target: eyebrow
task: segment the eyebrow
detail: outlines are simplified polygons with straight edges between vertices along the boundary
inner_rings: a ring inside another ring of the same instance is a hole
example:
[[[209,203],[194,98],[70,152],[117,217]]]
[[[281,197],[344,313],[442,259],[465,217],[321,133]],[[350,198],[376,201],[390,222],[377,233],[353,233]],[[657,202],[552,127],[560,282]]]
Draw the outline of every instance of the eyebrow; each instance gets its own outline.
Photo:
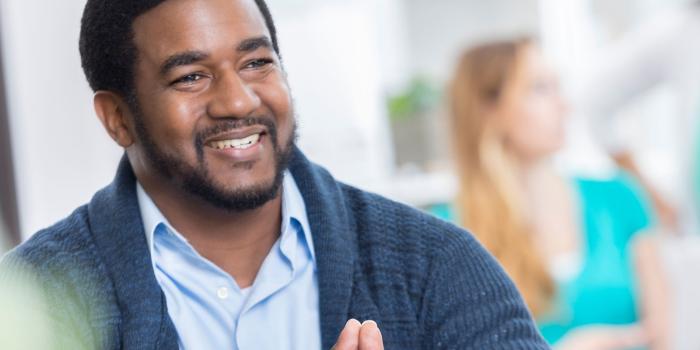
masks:
[[[182,66],[188,65],[202,61],[209,57],[209,55],[203,52],[199,51],[188,51],[174,54],[168,57],[161,66],[160,71],[161,75],[165,75],[173,69],[177,67]]]
[[[185,52],[177,53],[170,56],[165,60],[161,66],[160,71],[161,75],[165,75],[175,68],[181,66],[193,64],[199,62],[208,58],[210,56],[207,53],[199,51],[187,51]],[[236,48],[236,51],[244,53],[251,52],[261,48],[272,49],[272,44],[269,38],[265,36],[262,36],[243,40]]]
[[[260,48],[265,48],[270,49],[272,48],[272,44],[269,38],[265,36],[256,37],[244,40],[237,46],[236,51],[241,52],[249,52],[254,51]]]

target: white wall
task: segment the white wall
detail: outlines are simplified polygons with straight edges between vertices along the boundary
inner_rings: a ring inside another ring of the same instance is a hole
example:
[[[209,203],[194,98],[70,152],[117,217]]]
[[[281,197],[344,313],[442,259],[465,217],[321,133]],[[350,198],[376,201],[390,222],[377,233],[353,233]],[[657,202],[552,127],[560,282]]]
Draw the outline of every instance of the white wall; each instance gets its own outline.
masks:
[[[539,26],[537,0],[437,0],[433,1],[421,0],[404,0],[406,6],[410,44],[410,68],[414,74],[425,74],[441,81],[447,79],[452,73],[454,65],[463,49],[478,42],[495,38],[526,34],[537,34]]]
[[[311,158],[327,167],[342,180],[386,194],[400,200],[415,197],[405,190],[416,186],[402,186],[393,178],[392,151],[386,116],[385,96],[394,93],[415,75],[424,74],[440,83],[449,77],[457,57],[466,46],[485,39],[524,33],[538,33],[541,24],[547,26],[548,20],[541,18],[538,3],[557,0],[352,0],[268,0],[279,29],[281,47],[300,118],[300,145]],[[92,109],[90,92],[81,69],[78,50],[79,24],[84,1],[24,0],[0,0],[10,119],[16,170],[21,227],[25,237],[67,215],[72,209],[88,201],[95,191],[110,182],[122,152],[103,131]],[[428,190],[419,187],[416,192],[444,193],[442,200],[448,200],[452,189],[441,180]],[[423,178],[417,182],[433,183]]]
[[[621,44],[634,32],[654,23],[664,11],[683,4],[689,0],[620,0],[616,1],[596,0],[540,0],[542,38],[545,53],[561,71],[562,81],[571,94],[574,102],[580,103],[582,83],[589,83],[590,76],[598,76],[598,71],[608,60],[615,59]],[[635,98],[620,109],[606,127],[614,131],[618,143],[626,146],[633,151],[641,169],[652,183],[667,196],[676,198],[684,190],[680,181],[674,180],[680,177],[676,154],[677,135],[674,124],[665,118],[657,118],[661,115],[673,116],[678,114],[677,96],[665,86],[659,86]],[[574,109],[569,130],[568,144],[560,159],[560,165],[569,172],[591,176],[607,176],[617,170],[607,154],[592,136],[590,121],[593,116],[582,114],[580,110]],[[574,103],[573,107],[583,107]]]
[[[269,4],[275,17],[285,68],[288,72],[300,122],[300,146],[311,159],[324,165],[340,179],[361,186],[389,177],[392,169],[391,153],[383,87],[393,70],[391,61],[382,55],[382,49],[397,52],[382,44],[396,42],[391,34],[398,32],[396,23],[387,23],[385,13],[392,13],[398,3],[394,0],[371,0],[337,1],[298,0],[291,3],[287,0],[270,0]]]
[[[84,1],[20,0],[1,0],[0,4],[2,13],[2,35],[11,131],[12,135],[21,229],[25,237],[67,215],[73,209],[89,200],[94,191],[110,181],[121,153],[102,129],[92,110],[91,95],[80,66],[78,47],[79,22]]]
[[[24,238],[62,218],[78,206],[89,201],[93,193],[110,182],[122,153],[103,130],[92,109],[91,94],[81,69],[78,48],[79,23],[85,1],[25,0],[1,0],[0,5],[3,27],[1,31],[5,65],[21,227]],[[385,115],[383,86],[385,81],[397,76],[398,66],[383,56],[392,54],[400,56],[400,41],[393,37],[400,34],[400,0],[319,1],[315,0],[269,0],[279,28],[281,44],[300,118],[301,146],[311,158],[328,167],[341,179],[360,185],[385,180],[391,173],[391,152]]]

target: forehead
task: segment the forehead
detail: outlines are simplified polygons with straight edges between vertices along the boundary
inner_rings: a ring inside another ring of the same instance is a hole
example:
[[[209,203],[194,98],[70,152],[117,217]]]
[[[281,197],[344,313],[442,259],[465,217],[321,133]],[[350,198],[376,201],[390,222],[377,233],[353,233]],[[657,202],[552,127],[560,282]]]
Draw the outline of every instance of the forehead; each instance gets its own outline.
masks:
[[[165,57],[175,52],[190,51],[196,50],[206,52],[212,52],[224,44],[232,50],[240,41],[253,37],[270,36],[262,14],[253,0],[168,0],[140,16],[133,22],[134,41],[142,59]]]
[[[549,76],[555,74],[553,69],[549,61],[545,57],[539,48],[535,46],[528,46],[523,53],[521,60],[527,74],[537,76]]]

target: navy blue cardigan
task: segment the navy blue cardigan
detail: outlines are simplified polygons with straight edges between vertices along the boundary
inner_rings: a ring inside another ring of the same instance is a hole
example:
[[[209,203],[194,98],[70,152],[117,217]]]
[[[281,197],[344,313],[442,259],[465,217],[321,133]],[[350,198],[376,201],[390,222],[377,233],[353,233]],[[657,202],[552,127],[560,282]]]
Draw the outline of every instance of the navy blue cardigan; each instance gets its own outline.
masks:
[[[291,169],[306,204],[317,257],[322,341],[325,350],[333,345],[348,318],[376,320],[382,331],[386,349],[547,349],[514,285],[490,255],[465,231],[408,207],[338,182],[325,170],[310,162],[296,149]],[[113,183],[97,193],[88,204],[79,208],[66,219],[38,233],[3,259],[4,277],[19,266],[31,268],[48,301],[47,311],[57,332],[57,348],[116,349],[177,349],[177,334],[167,312],[165,299],[153,273],[135,192],[135,176],[125,156]]]

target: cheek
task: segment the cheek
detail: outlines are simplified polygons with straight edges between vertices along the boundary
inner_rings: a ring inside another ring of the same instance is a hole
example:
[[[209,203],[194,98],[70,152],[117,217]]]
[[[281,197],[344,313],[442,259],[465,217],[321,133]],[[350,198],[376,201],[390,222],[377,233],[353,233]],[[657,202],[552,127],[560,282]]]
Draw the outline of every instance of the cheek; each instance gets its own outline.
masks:
[[[545,155],[557,150],[561,145],[563,141],[563,127],[562,118],[556,111],[546,104],[531,101],[518,108],[518,113],[513,113],[506,131],[506,136],[510,143],[518,152],[535,156]]]
[[[258,94],[263,102],[271,112],[277,124],[279,137],[280,137],[282,142],[286,142],[291,135],[294,119],[293,106],[290,91],[286,84],[282,82],[269,87],[269,85],[264,88],[258,90]]]
[[[565,112],[562,108],[560,103],[555,99],[551,98],[547,98],[540,101],[537,111],[541,133],[548,139],[552,139],[552,142],[560,142],[564,132]]]
[[[161,147],[162,151],[172,154],[194,154],[192,147],[195,136],[197,116],[201,114],[205,109],[194,101],[186,98],[171,96],[164,96],[160,98],[152,98],[148,103],[148,108],[143,108],[144,118],[148,119],[147,123],[151,136],[157,144]]]
[[[564,117],[559,106],[548,99],[533,99],[525,119],[522,127],[526,130],[528,142],[534,148],[532,151],[538,153],[548,153],[556,151],[563,144],[564,134]]]

